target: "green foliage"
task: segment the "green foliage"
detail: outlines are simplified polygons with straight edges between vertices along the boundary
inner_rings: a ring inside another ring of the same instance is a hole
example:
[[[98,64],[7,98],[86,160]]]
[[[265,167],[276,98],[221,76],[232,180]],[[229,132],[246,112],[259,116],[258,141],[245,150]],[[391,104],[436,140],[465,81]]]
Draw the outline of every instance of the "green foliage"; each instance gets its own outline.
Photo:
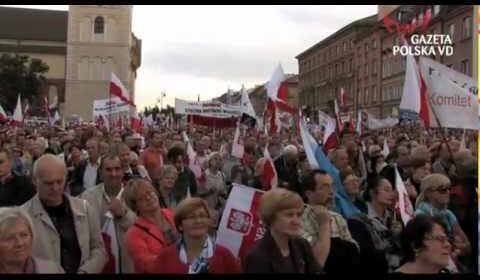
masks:
[[[14,112],[13,111],[16,105],[18,93],[21,93],[23,106],[26,99],[31,105],[39,94],[42,85],[46,80],[43,74],[47,73],[49,69],[48,65],[39,59],[31,58],[29,56],[14,54],[2,54],[0,57],[0,102],[6,111]]]

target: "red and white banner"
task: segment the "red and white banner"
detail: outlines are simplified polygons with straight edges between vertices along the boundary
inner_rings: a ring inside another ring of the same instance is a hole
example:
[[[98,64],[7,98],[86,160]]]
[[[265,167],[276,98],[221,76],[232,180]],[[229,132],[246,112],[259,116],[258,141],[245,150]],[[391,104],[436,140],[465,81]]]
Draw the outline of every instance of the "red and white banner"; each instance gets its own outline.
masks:
[[[420,57],[420,70],[421,76],[425,82],[428,94],[429,104],[430,125],[433,127],[439,127],[460,128],[477,130],[479,126],[478,89],[476,81],[470,77],[452,69],[429,58]],[[434,113],[438,118],[439,124],[436,119]]]
[[[406,225],[408,221],[412,219],[414,216],[414,209],[403,181],[399,173],[397,168],[395,166],[395,189],[397,190],[398,194],[398,200],[396,206],[400,213],[401,218],[404,225]]]
[[[264,192],[251,187],[240,185],[234,183],[230,194],[227,200],[224,212],[222,216],[217,234],[216,243],[227,248],[236,256],[243,260],[247,252],[255,243],[255,242],[263,237],[265,230],[261,222],[260,215],[260,199]]]
[[[110,89],[110,94],[116,96],[122,100],[123,101],[131,105],[131,106],[135,106],[133,100],[131,100],[130,95],[128,91],[118,77],[112,72],[111,74]]]

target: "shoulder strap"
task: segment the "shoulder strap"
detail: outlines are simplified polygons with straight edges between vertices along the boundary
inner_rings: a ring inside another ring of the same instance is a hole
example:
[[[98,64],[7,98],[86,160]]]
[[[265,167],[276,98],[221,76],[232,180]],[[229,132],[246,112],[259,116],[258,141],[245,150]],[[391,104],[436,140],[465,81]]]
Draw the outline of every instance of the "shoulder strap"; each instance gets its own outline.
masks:
[[[164,243],[164,241],[163,241],[153,234],[152,234],[148,228],[141,225],[137,223],[134,223],[134,227],[135,226],[140,229],[142,230],[158,241],[161,243]]]

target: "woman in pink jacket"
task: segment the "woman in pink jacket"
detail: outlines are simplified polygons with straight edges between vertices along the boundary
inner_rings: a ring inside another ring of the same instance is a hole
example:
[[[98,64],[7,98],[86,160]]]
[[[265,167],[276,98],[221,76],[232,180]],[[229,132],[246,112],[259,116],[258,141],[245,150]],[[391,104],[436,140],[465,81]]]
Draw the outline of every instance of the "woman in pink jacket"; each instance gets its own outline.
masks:
[[[140,273],[145,273],[147,267],[160,253],[164,248],[176,241],[178,233],[176,232],[172,209],[162,209],[160,206],[157,192],[148,180],[142,179],[131,179],[125,189],[124,196],[127,204],[131,209],[137,213],[138,217],[133,226],[127,232],[126,239],[127,250],[134,263],[135,272]]]

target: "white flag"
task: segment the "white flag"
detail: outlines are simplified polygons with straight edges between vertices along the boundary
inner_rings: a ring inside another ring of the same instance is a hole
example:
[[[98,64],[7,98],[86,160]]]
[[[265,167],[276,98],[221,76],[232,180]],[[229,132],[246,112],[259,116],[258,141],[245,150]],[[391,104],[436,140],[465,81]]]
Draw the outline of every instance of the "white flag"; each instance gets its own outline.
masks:
[[[220,222],[216,240],[217,244],[221,245],[229,249],[233,255],[242,259],[255,242],[263,237],[265,230],[260,219],[260,199],[264,192],[251,187],[240,185],[234,183],[230,194],[227,200],[223,214]]]
[[[388,145],[387,139],[388,138],[384,137],[384,140],[382,153],[385,158],[390,154],[389,146]]]
[[[195,176],[197,180],[201,180],[203,176],[202,177],[203,174],[197,155],[193,148],[185,131],[183,131],[183,134],[184,140],[187,144],[187,149],[188,165],[189,167],[195,175]]]
[[[21,96],[19,93],[15,110],[13,114],[13,118],[12,118],[14,125],[18,125],[16,126],[23,124],[23,117],[21,101]]]
[[[402,97],[400,105],[400,109],[404,109],[418,113],[420,112],[421,104],[420,98],[421,82],[418,67],[414,57],[411,55],[407,55],[406,60],[406,69]]]
[[[107,250],[109,250],[112,255],[114,263],[115,269],[115,273],[121,273],[120,267],[121,263],[120,262],[120,252],[119,241],[117,238],[117,234],[113,215],[110,210],[105,213],[106,218],[102,228],[102,234]],[[124,190],[123,186],[117,195],[116,199],[121,199]]]

